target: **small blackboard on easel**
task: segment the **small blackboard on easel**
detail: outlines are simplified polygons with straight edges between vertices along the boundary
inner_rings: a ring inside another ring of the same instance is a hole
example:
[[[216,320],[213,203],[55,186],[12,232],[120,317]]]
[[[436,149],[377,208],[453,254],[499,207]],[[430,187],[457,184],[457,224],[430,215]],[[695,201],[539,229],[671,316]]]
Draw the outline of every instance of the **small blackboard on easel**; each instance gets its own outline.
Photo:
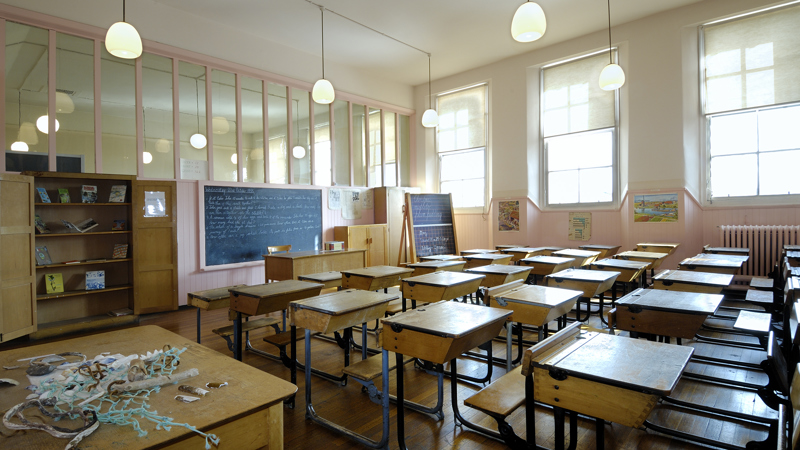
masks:
[[[402,236],[408,236],[411,250],[411,261],[417,262],[419,257],[447,254],[457,255],[457,243],[451,194],[416,194],[406,193],[405,212],[405,225]]]

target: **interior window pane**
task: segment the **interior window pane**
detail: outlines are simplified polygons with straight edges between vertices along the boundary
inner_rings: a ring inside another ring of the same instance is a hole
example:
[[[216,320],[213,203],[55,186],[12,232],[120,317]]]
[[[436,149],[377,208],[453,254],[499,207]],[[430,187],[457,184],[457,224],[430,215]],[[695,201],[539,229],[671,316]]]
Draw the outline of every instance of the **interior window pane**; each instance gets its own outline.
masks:
[[[235,74],[215,69],[211,73],[212,84],[211,101],[213,144],[213,163],[214,181],[238,181],[238,156],[236,151],[237,147],[236,98],[236,85]]]
[[[450,154],[442,154],[441,159],[441,180],[444,181],[459,179],[476,178],[482,178],[485,172],[484,167],[484,152],[482,148],[480,150]]]
[[[117,58],[108,53],[105,46],[101,46],[101,86],[102,148],[103,173],[137,175],[136,111],[135,82],[135,60]]]
[[[269,162],[269,183],[284,184],[288,184],[288,147],[287,128],[288,124],[287,87],[282,85],[272,83],[268,83],[267,88],[268,92]]]
[[[381,116],[381,110],[369,107],[369,121],[368,125],[369,133],[369,162],[370,166],[369,171],[369,182],[368,186],[382,186],[381,166],[382,158]]]
[[[335,166],[334,171],[335,173],[334,184],[346,186],[350,184],[350,140],[349,142],[350,121],[347,101],[335,100],[333,104],[334,110],[334,119],[333,117],[335,132],[334,136],[335,162]]]
[[[83,160],[83,172],[96,173],[94,133],[94,45],[93,40],[57,33],[56,38],[56,117],[60,124],[56,138],[57,155],[70,155]]]
[[[144,126],[144,176],[150,178],[162,178],[171,179],[175,177],[174,170],[173,135],[173,112],[172,59],[144,52],[142,56],[142,95]]]
[[[757,158],[755,154],[748,154],[746,155],[722,156],[711,158],[711,170],[712,192],[713,197],[744,196],[758,195],[757,186],[758,181],[757,174]]]
[[[399,115],[399,128],[397,137],[399,142],[398,149],[398,157],[400,161],[400,180],[396,183],[399,185],[406,186],[410,186],[410,117],[406,115]]]
[[[766,151],[790,149],[796,149],[800,148],[800,106],[792,106],[794,107],[778,108],[759,112],[758,129],[759,147],[760,151]]]
[[[588,133],[561,136],[547,139],[548,159],[548,167],[549,171],[583,168],[611,166],[613,162],[613,151],[612,130],[607,130],[602,132]]]
[[[554,204],[579,203],[579,174],[577,170],[571,170],[560,172],[552,172],[548,174],[548,203]]]
[[[760,154],[759,161],[759,173],[761,182],[759,195],[769,195],[800,194],[800,177],[797,176],[797,168],[800,167],[800,150],[793,151],[787,151],[767,153]]]
[[[587,169],[580,170],[579,176],[580,188],[579,198],[581,203],[596,202],[608,202],[612,201],[613,183],[612,170],[609,166],[605,168]]]
[[[263,106],[263,82],[259,80],[242,76],[241,80],[242,124],[242,133],[243,181],[261,183],[265,182],[264,163],[264,141]]]
[[[743,113],[712,117],[710,125],[710,152],[712,156],[723,155],[748,153],[757,151],[757,116],[755,112]]]
[[[206,85],[205,67],[182,61],[179,64],[179,99],[180,121],[180,143],[181,179],[191,179],[208,180],[208,166],[206,120],[206,97],[205,93]]]
[[[294,131],[293,141],[291,155],[292,155],[293,173],[292,177],[293,183],[306,185],[311,184],[311,165],[310,142],[310,92],[292,88],[293,127]]]
[[[366,143],[365,135],[366,129],[365,125],[366,117],[365,105],[352,104],[353,149],[353,164],[354,186],[366,186]]]
[[[397,143],[395,125],[395,113],[388,112],[384,112],[384,135],[385,141],[384,150],[386,159],[385,164],[384,186],[396,186],[396,147]]]

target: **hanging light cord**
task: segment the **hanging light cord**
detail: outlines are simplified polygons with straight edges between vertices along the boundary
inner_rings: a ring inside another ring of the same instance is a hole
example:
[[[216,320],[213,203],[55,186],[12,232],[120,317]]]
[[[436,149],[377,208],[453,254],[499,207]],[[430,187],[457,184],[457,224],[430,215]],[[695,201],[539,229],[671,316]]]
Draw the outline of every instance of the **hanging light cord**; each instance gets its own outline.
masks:
[[[126,22],[126,16],[125,14],[126,8],[125,6],[126,0],[123,0],[123,22]]]
[[[431,91],[431,61],[430,54],[428,54],[429,77],[428,88],[429,86],[429,98],[431,109],[433,109],[433,105]]]
[[[324,41],[324,7],[320,6],[321,18],[321,33],[322,37],[321,41],[322,45],[322,78],[325,79],[325,63],[324,48],[325,50]]]
[[[196,107],[197,127],[197,133],[200,133],[199,111],[199,81],[200,80],[196,79]]]
[[[608,5],[607,9],[608,13],[608,23],[609,45],[609,64],[613,63],[612,59],[611,38],[611,31],[610,10],[610,0],[606,0],[608,1]]]

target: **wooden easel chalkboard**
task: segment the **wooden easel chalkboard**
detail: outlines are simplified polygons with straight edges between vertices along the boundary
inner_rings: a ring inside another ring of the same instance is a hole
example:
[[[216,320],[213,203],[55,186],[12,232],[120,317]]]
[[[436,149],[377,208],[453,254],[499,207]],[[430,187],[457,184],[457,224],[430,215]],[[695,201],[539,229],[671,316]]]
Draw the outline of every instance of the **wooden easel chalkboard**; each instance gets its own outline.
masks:
[[[457,255],[457,243],[451,194],[416,194],[406,193],[406,221],[411,250],[411,260],[416,262],[418,257],[445,254]]]
[[[203,212],[203,231],[201,257],[202,267],[213,266],[263,260],[262,255],[267,253],[267,246],[292,244],[292,251],[320,250],[322,245],[322,197],[320,189],[284,189],[200,184],[200,202]]]

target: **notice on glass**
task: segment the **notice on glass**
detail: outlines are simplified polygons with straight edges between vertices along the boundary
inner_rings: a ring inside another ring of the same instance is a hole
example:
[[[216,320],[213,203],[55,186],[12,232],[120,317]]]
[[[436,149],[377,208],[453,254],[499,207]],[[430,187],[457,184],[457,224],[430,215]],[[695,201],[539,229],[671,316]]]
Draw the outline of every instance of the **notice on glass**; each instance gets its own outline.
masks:
[[[569,212],[569,228],[568,239],[572,241],[588,241],[591,237],[591,213],[583,213]]]
[[[161,191],[145,191],[144,208],[145,212],[143,217],[166,217],[166,207],[165,192]]]
[[[341,196],[342,198],[342,189],[330,188],[328,191],[328,208],[331,210],[340,210],[342,207]]]

